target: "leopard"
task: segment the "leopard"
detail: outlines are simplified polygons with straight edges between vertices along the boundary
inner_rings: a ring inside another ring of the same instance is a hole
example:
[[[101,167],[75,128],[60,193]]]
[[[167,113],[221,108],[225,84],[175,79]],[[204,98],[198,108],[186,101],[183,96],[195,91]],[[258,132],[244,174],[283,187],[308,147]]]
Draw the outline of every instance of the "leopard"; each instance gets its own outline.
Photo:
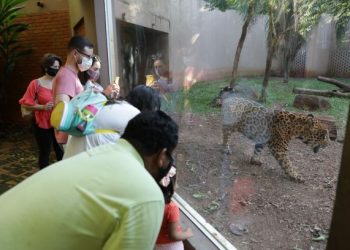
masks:
[[[232,133],[239,132],[254,143],[254,152],[250,159],[250,163],[261,165],[260,154],[264,147],[268,147],[272,155],[277,161],[279,165],[290,179],[297,182],[304,182],[303,177],[298,173],[288,157],[288,145],[293,138],[299,139],[316,153],[322,148],[327,146],[329,139],[329,134],[326,125],[317,119],[311,114],[297,113],[281,110],[275,110],[257,102],[235,94],[231,89],[224,89],[220,94],[221,98],[222,120],[223,145],[225,154],[232,154],[229,144],[229,138]]]

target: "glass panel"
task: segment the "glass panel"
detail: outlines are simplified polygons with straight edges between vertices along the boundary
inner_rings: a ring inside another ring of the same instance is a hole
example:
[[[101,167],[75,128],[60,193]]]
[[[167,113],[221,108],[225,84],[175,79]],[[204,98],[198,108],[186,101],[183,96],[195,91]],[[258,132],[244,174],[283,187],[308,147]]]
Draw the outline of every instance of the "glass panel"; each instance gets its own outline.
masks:
[[[341,18],[336,22],[332,15],[338,15],[335,8],[322,2],[287,1],[174,1],[115,1],[117,30],[119,70],[122,87],[127,91],[137,84],[147,84],[159,90],[162,97],[162,109],[169,113],[178,123],[180,128],[180,139],[175,155],[178,172],[177,192],[184,199],[234,245],[239,249],[325,249],[330,224],[349,105],[350,75],[350,57],[349,26],[346,19]],[[205,7],[205,3],[212,3],[212,10]]]

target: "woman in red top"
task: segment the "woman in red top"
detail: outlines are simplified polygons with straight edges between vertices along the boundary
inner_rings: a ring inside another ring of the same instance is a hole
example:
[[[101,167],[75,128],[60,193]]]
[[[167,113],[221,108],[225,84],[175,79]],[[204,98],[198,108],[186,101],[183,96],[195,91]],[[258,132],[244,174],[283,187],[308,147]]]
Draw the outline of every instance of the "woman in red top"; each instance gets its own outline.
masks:
[[[52,145],[53,145],[56,155],[57,160],[61,160],[63,155],[63,151],[57,142],[54,135],[54,130],[51,126],[50,121],[51,112],[54,105],[53,101],[52,86],[52,80],[57,73],[62,63],[61,59],[57,56],[53,54],[45,54],[41,60],[41,68],[44,74],[42,77],[31,81],[23,97],[19,101],[22,107],[33,111],[34,115],[34,133],[39,149],[39,168],[41,169],[49,165],[49,157]]]
[[[184,250],[184,246],[183,241],[189,238],[193,235],[191,228],[187,228],[187,230],[183,231],[180,225],[180,211],[178,205],[173,201],[171,199],[175,191],[176,179],[176,171],[175,167],[172,167],[166,176],[162,180],[160,184],[161,189],[163,192],[165,200],[165,211],[159,235],[156,242],[156,250]]]

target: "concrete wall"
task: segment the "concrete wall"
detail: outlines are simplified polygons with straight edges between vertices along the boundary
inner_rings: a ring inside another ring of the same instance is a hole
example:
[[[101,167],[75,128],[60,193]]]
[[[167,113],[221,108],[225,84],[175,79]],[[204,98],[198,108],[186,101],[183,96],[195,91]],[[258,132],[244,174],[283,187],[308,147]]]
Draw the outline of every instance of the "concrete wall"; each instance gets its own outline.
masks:
[[[327,73],[329,64],[330,54],[331,50],[335,48],[336,44],[336,36],[335,32],[334,25],[330,16],[322,16],[318,26],[314,28],[309,37],[307,42],[306,53],[305,77],[312,77],[320,75]]]
[[[114,18],[126,21],[127,22],[140,25],[169,33],[169,48],[170,68],[174,77],[179,78],[183,77],[185,70],[190,68],[195,81],[205,79],[219,78],[231,74],[234,54],[240,36],[242,24],[242,18],[237,12],[233,11],[222,12],[218,11],[208,11],[203,8],[204,4],[201,0],[196,1],[176,0],[171,1],[155,0],[114,0]],[[264,71],[267,51],[266,49],[265,18],[261,17],[256,22],[249,30],[241,56],[239,71],[239,75],[261,75]]]
[[[115,18],[131,23],[158,30],[165,32],[169,32],[170,28],[169,12],[172,7],[172,1],[156,0],[114,0],[114,12]]]
[[[225,75],[231,74],[234,56],[237,44],[240,37],[242,25],[243,25],[241,16],[235,11],[222,12],[217,10],[211,11],[203,9],[204,3],[201,1],[190,1],[178,0],[171,3],[171,37],[170,41],[172,56],[171,64],[175,73],[183,71],[185,67],[192,66],[196,69],[197,73],[195,73],[198,79],[205,79],[216,78]],[[238,70],[240,75],[257,75],[262,74],[265,67],[266,52],[265,18],[258,18],[255,24],[250,28],[245,41]]]

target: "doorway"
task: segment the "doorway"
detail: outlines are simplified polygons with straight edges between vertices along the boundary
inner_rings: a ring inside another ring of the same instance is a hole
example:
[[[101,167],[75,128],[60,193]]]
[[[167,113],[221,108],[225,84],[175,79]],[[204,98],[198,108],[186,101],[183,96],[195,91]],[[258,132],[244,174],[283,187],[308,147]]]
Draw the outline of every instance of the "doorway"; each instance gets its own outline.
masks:
[[[126,21],[117,20],[118,57],[119,65],[120,86],[123,94],[127,93],[134,87],[140,84],[144,84],[146,80],[145,75],[153,73],[153,64],[156,59],[162,59],[168,66],[169,58],[169,45],[168,33],[125,22]]]

